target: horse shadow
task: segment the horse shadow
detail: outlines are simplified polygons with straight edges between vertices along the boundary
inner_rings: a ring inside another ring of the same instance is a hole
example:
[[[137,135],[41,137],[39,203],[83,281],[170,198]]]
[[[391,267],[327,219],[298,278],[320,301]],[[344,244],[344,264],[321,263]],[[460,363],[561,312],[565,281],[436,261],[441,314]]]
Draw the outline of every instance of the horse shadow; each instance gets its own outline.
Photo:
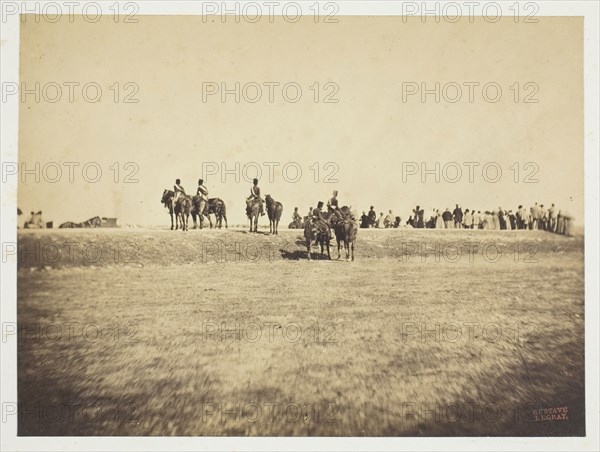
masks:
[[[247,230],[238,230],[240,231],[235,231],[244,234],[253,234],[267,236],[272,235],[267,231],[253,231],[251,232]]]
[[[307,252],[304,250],[295,250],[291,251],[284,249],[280,249],[281,258],[285,260],[306,260],[307,258]]]
[[[301,249],[290,250],[281,247],[279,251],[282,259],[287,260],[308,260],[308,255],[306,249],[306,241],[302,238],[298,237],[295,242],[295,245],[301,247]],[[323,256],[320,252],[320,249],[315,247],[311,247],[311,259],[318,261],[327,261],[331,260],[328,258],[326,252]],[[332,261],[335,259],[331,259]]]

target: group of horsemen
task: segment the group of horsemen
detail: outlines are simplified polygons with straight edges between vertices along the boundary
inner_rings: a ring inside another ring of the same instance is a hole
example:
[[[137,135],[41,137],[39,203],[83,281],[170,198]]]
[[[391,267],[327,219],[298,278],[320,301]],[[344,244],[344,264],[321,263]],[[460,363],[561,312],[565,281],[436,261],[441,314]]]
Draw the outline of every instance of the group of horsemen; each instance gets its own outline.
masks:
[[[356,219],[350,210],[344,207],[340,209],[337,197],[338,195],[338,191],[334,189],[332,197],[327,201],[327,216],[322,210],[324,203],[319,201],[316,208],[310,208],[306,220],[320,232],[329,234],[329,238],[333,238],[333,232],[331,228],[335,226],[340,221],[345,220],[349,220],[356,223]],[[302,218],[298,212],[298,208],[296,206],[293,215],[293,223],[302,224]]]
[[[310,208],[307,219],[320,232],[328,233],[332,239],[334,237],[330,227],[341,220],[348,219],[356,221],[353,215],[349,212],[342,212],[339,207],[337,196],[339,191],[335,190],[332,196],[327,203],[327,217],[322,210],[324,203],[319,201],[316,208]],[[250,196],[246,199],[247,207],[254,201],[258,201],[260,208],[259,215],[264,216],[264,201],[261,196],[260,189],[258,185],[258,179],[253,179],[253,185],[250,190]],[[208,202],[208,190],[204,184],[203,179],[199,179],[196,194],[200,200],[200,212],[203,212]],[[181,196],[187,196],[185,190],[181,185],[181,179],[176,179],[174,190],[173,205],[175,205]],[[293,215],[293,221],[299,223],[303,221],[296,206]]]

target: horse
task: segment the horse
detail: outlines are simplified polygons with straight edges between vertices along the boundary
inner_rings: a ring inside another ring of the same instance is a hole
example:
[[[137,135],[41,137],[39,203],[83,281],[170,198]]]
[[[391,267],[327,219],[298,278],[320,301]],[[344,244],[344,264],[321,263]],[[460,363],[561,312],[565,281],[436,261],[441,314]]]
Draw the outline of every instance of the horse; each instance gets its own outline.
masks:
[[[267,213],[269,218],[270,226],[270,233],[278,235],[278,224],[282,216],[283,206],[280,202],[276,202],[271,196],[267,194],[265,198]]]
[[[173,200],[174,196],[174,192],[170,190],[164,189],[163,194],[161,199],[161,203],[168,209],[170,215],[171,221],[171,230],[175,229],[174,228],[173,216],[174,212]]]
[[[357,230],[357,225],[351,218],[344,218],[336,223],[334,230],[338,247],[338,255],[337,259],[339,260],[341,256],[340,250],[342,243],[346,252],[346,261],[354,261],[354,245],[356,240]]]
[[[83,222],[83,227],[86,228],[97,228],[102,227],[102,222],[101,217],[97,216]]]
[[[335,213],[333,212],[329,212],[327,217],[331,226],[333,227],[338,247],[338,259],[341,258],[341,247],[343,243],[346,252],[346,257],[347,261],[354,260],[354,244],[356,240],[357,229],[357,225],[353,218],[352,219],[351,207],[344,206]]]
[[[293,221],[288,225],[288,229],[303,229],[304,225],[306,221],[306,216],[303,221],[299,219]]]
[[[179,225],[181,229],[184,232],[188,230],[188,226],[189,218],[192,206],[192,198],[189,196],[181,194],[176,202],[173,210],[175,214],[176,218],[176,231]]]
[[[24,228],[27,229],[42,229],[46,227],[45,223],[42,218],[42,211],[35,213],[32,210],[30,219],[26,222],[24,224]]]
[[[257,232],[257,228],[258,220],[260,213],[260,201],[254,198],[247,201],[246,213],[250,222],[250,232]]]
[[[329,225],[327,225],[327,231],[320,230],[317,225],[312,221],[306,221],[304,228],[304,235],[306,243],[308,259],[310,262],[311,258],[311,248],[314,242],[315,245],[320,244],[321,256],[325,255],[324,254],[324,249],[326,245],[328,259],[331,260],[330,251],[330,240]]]
[[[210,224],[210,228],[214,227],[213,226],[212,222],[208,213],[208,206],[206,202],[204,203],[204,207],[201,212],[201,207],[202,197],[201,195],[196,195],[192,197],[192,203],[191,214],[193,221],[194,225],[193,226],[193,230],[198,228],[197,220],[197,216],[199,221],[199,228],[203,230],[203,220],[205,215],[207,216]]]
[[[200,225],[199,226],[201,230],[203,226],[203,218],[205,215],[208,219],[212,229],[213,225],[210,215],[215,214],[215,227],[221,228],[223,219],[225,220],[225,227],[228,228],[225,203],[219,198],[210,198],[206,204],[202,214],[200,211],[200,203],[201,199],[200,195],[197,195],[192,198],[192,206],[191,213],[194,224],[193,229],[198,228],[196,219],[198,216]]]
[[[83,223],[77,223],[70,221],[66,221],[68,222],[63,223],[58,227],[60,228],[83,228]]]
[[[226,211],[226,206],[223,200],[219,198],[210,198],[208,205],[208,217],[211,213],[215,213],[215,227],[222,228],[222,223],[225,219],[225,226],[227,230],[228,226]]]

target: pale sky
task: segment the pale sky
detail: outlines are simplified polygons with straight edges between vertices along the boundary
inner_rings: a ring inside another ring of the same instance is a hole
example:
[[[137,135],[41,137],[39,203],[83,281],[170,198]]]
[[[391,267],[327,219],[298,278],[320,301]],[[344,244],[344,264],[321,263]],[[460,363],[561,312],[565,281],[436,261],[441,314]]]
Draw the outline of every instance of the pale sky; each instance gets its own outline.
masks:
[[[121,224],[170,225],[169,218],[159,201],[164,188],[171,188],[177,177],[188,192],[194,192],[205,162],[224,164],[231,169],[256,161],[263,170],[260,188],[284,204],[284,225],[289,222],[295,205],[303,213],[338,190],[341,204],[351,205],[359,213],[373,204],[378,212],[392,210],[405,220],[417,203],[428,211],[459,205],[480,210],[554,203],[583,225],[583,18],[572,17],[540,18],[538,24],[518,23],[509,18],[496,22],[421,23],[417,17],[404,23],[400,17],[340,17],[337,24],[314,23],[310,17],[295,24],[280,21],[269,23],[204,22],[199,16],[141,16],[137,24],[114,23],[109,17],[98,23],[29,21],[21,25],[21,86],[30,89],[39,81],[49,98],[56,96],[50,82],[63,86],[62,97],[54,104],[29,94],[20,109],[19,154],[29,169],[56,161],[64,170],[57,183],[27,177],[27,182],[19,185],[18,206],[25,212],[43,210],[46,222],[81,221],[94,216],[118,217]],[[230,223],[245,223],[244,207],[251,183],[230,173],[223,184],[220,173],[206,178],[209,193],[226,201]],[[419,173],[402,181],[402,162],[424,163],[430,168],[456,161],[464,171],[458,183],[435,182],[433,174],[422,184]],[[229,95],[223,104],[218,94],[203,101],[203,86],[207,82],[248,85],[247,94],[254,97],[253,82],[263,87],[263,97],[255,104]],[[423,104],[419,94],[403,99],[403,82],[432,87],[438,81],[448,97],[457,95],[450,82],[462,86],[462,96],[455,104],[429,95]],[[103,171],[99,183],[86,183],[80,170],[87,162],[96,162]],[[91,81],[100,85],[103,95],[98,103],[85,102],[80,88]],[[280,87],[289,82],[297,83],[303,90],[298,103],[285,102]],[[480,88],[490,82],[499,84],[503,92],[498,103],[486,102]],[[485,182],[480,168],[491,161],[503,170],[498,183]],[[296,184],[285,180],[280,168],[293,161],[303,172]],[[123,103],[128,81],[137,85],[136,103]],[[322,182],[333,167],[324,168],[329,161],[337,164],[336,183]],[[324,103],[322,98],[334,90],[328,82],[336,84],[338,103]],[[121,179],[137,167],[137,183],[125,184]],[[272,184],[264,162],[278,162]],[[478,162],[472,184],[464,162]],[[76,162],[73,184],[69,182],[66,162]],[[278,82],[271,104],[265,83]],[[537,164],[536,184],[522,181],[534,169]],[[469,103],[468,82],[475,82],[474,101]],[[77,82],[71,104],[66,83]],[[313,101],[315,82],[319,83],[320,102]],[[320,168],[318,181],[311,167],[317,161]],[[120,101],[115,102],[115,82],[119,82]],[[526,94],[538,103],[523,103]],[[515,161],[521,169],[515,183]],[[121,170],[115,183],[116,163]],[[516,82],[520,97],[515,103]]]

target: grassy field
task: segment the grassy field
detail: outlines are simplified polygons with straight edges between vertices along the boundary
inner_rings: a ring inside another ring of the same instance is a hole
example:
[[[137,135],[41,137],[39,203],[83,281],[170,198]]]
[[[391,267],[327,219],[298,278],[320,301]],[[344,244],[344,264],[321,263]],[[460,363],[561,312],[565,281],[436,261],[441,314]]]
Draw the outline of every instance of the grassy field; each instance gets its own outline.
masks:
[[[584,291],[583,235],[570,238],[536,231],[359,230],[355,262],[319,260],[307,261],[300,231],[281,230],[278,237],[235,230],[174,231],[153,229],[19,231],[18,313],[19,435],[323,435],[327,436],[482,435],[583,435],[584,431]]]

